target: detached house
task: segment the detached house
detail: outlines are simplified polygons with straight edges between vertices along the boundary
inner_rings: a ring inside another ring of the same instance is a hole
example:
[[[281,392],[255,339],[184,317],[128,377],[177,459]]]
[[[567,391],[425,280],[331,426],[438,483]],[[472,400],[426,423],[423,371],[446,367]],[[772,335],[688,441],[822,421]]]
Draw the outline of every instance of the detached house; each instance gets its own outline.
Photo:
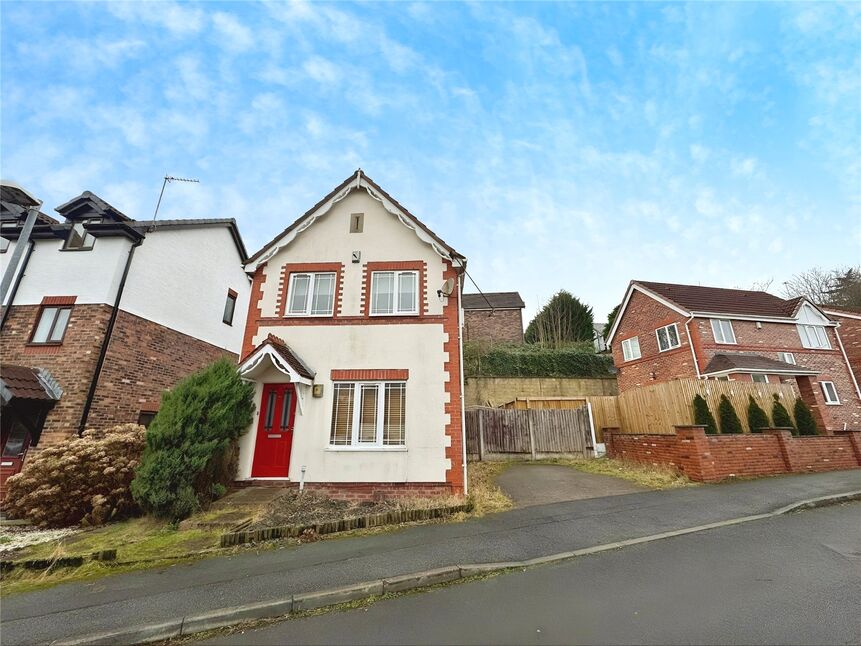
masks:
[[[466,341],[486,341],[500,343],[524,343],[524,332],[522,314],[525,304],[518,292],[497,292],[489,293],[463,294],[464,324],[464,337]]]
[[[791,383],[812,410],[820,428],[830,431],[845,429],[861,430],[861,393],[838,331],[838,321],[804,297],[786,300],[764,292],[638,281],[632,281],[608,337],[617,370],[620,392],[640,386],[682,378],[712,379],[766,383]]]
[[[148,423],[159,408],[161,393],[185,376],[224,355],[238,360],[251,285],[241,266],[247,255],[233,219],[136,221],[92,193],[86,192],[56,208],[64,222],[40,215],[24,251],[2,313],[0,333],[0,394],[2,398],[2,480],[20,469],[28,453],[91,427],[104,427],[124,423]],[[2,263],[4,271],[21,234],[26,213],[25,193],[5,184],[2,193]]]
[[[245,270],[254,278],[239,373],[256,384],[257,411],[251,428],[240,440],[239,480],[269,480],[292,486],[321,489],[336,497],[367,498],[406,494],[462,493],[465,489],[461,351],[461,289],[466,260],[359,169],[249,259]]]

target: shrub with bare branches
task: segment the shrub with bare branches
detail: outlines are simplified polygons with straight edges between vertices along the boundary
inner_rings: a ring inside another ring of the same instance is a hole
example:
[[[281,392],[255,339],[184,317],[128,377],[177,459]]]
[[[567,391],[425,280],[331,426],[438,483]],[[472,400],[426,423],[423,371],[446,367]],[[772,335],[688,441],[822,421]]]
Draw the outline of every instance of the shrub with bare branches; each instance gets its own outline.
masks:
[[[126,424],[103,430],[87,430],[79,437],[75,436],[56,445],[43,449],[27,460],[25,470],[7,479],[4,509],[12,517],[25,518],[42,527],[63,527],[75,525],[101,525],[109,521],[123,519],[137,512],[138,508],[132,497],[130,485],[144,449],[146,428],[135,424]]]

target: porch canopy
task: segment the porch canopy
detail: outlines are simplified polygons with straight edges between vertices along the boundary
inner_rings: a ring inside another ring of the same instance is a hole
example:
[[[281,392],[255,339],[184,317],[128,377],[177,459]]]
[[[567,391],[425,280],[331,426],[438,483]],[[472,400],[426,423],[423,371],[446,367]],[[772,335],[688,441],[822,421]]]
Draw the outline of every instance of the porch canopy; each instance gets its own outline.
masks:
[[[719,377],[737,373],[756,374],[770,374],[792,376],[813,376],[819,372],[801,366],[765,357],[761,355],[746,353],[719,353],[714,356],[703,371],[703,377]]]
[[[308,386],[312,385],[315,374],[283,340],[270,333],[267,338],[250,353],[239,365],[240,376],[246,379],[254,380],[269,368],[273,367],[288,377],[290,382],[301,384]]]
[[[3,365],[0,371],[0,405],[4,409],[2,415],[10,419],[16,418],[23,422],[29,431],[32,445],[37,445],[42,429],[42,422],[46,413],[62,395],[62,389],[50,373],[44,369],[13,365]]]

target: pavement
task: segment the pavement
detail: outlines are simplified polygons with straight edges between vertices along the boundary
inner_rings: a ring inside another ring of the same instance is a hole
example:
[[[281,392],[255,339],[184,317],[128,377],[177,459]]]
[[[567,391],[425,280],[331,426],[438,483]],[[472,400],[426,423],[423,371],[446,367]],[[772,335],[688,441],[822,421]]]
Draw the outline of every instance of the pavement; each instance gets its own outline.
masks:
[[[533,464],[528,463],[511,465],[497,477],[497,484],[514,502],[517,507],[531,506],[641,492],[650,490],[623,479],[605,475],[586,473],[561,465]]]
[[[208,559],[161,569],[117,575],[90,582],[69,583],[45,590],[5,597],[0,608],[3,645],[43,643],[202,614],[222,608],[280,599],[288,595],[313,592],[451,565],[522,560],[777,510],[786,505],[817,497],[861,490],[861,469],[806,475],[785,476],[664,491],[653,491],[526,507],[465,522],[419,526],[377,535],[341,539]]]
[[[861,503],[856,502],[781,516],[584,557],[556,565],[533,568],[478,581],[385,600],[363,609],[288,620],[262,629],[218,636],[204,643],[236,646],[282,644],[825,644],[861,644]]]

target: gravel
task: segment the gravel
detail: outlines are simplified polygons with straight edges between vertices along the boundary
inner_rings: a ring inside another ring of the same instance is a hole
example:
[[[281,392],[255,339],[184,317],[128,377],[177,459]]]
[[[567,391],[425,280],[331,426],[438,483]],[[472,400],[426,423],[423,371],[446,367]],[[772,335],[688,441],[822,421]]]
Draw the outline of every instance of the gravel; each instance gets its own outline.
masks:
[[[47,530],[38,529],[31,527],[0,527],[0,557],[7,557],[19,549],[32,545],[60,539],[75,534],[81,530],[77,528],[51,529]]]

